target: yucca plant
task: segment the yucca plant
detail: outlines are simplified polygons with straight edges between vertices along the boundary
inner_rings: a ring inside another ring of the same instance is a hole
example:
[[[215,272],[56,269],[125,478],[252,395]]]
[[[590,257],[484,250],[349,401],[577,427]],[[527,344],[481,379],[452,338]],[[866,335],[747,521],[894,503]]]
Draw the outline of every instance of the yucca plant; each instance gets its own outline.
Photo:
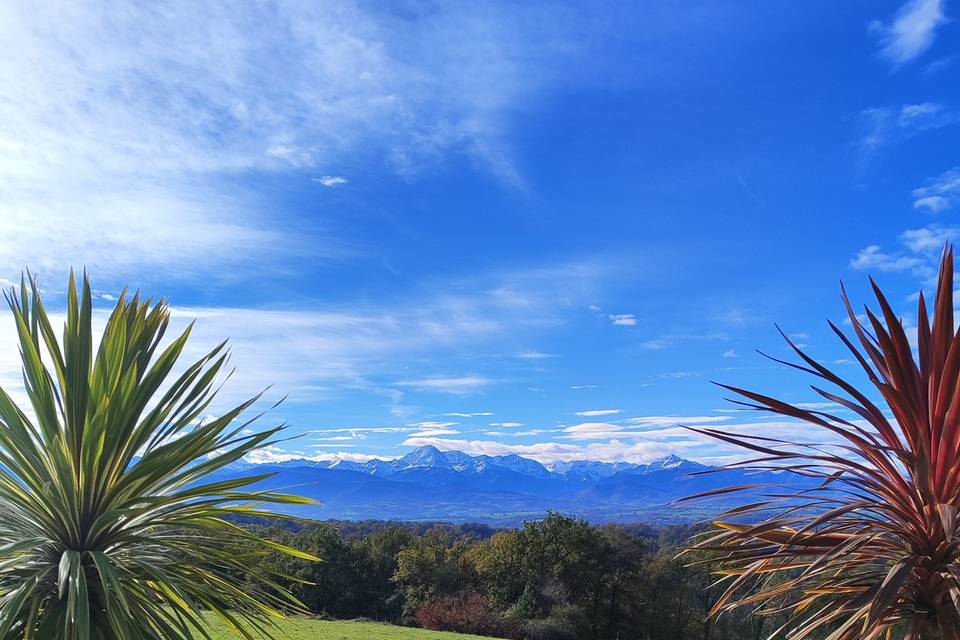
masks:
[[[94,351],[92,294],[86,276],[79,292],[71,273],[61,344],[44,308],[35,280],[6,294],[18,334],[28,406],[19,407],[8,393],[0,389],[0,639],[136,640],[208,637],[202,612],[212,612],[246,637],[270,629],[269,619],[299,606],[269,575],[258,575],[252,588],[247,575],[254,559],[265,552],[280,551],[309,558],[306,554],[261,539],[230,521],[233,515],[265,515],[264,503],[294,504],[306,501],[291,495],[251,490],[265,475],[215,481],[208,476],[255,450],[276,441],[283,426],[251,432],[251,420],[237,421],[258,398],[250,400],[216,418],[203,419],[217,393],[229,354],[222,343],[177,375],[171,374],[190,334],[189,328],[160,348],[171,316],[165,303],[121,294]]]
[[[834,323],[829,324],[876,390],[863,393],[785,338],[802,363],[782,362],[823,380],[832,389],[811,388],[838,409],[831,412],[808,410],[744,389],[721,385],[739,396],[738,404],[802,421],[807,428],[798,427],[796,441],[732,433],[710,428],[693,430],[750,451],[752,457],[730,467],[798,473],[810,478],[806,490],[789,489],[790,484],[732,487],[712,494],[746,491],[759,497],[725,513],[696,547],[720,554],[720,583],[726,587],[711,614],[744,608],[751,612],[785,614],[788,622],[774,633],[796,640],[812,636],[841,640],[905,637],[960,639],[960,388],[960,337],[954,319],[953,250],[948,246],[942,258],[932,319],[921,292],[917,313],[916,343],[911,343],[904,325],[875,283],[871,280],[882,320],[868,308],[858,318],[844,291],[842,295],[855,338],[848,337]],[[814,446],[817,432],[832,435]]]

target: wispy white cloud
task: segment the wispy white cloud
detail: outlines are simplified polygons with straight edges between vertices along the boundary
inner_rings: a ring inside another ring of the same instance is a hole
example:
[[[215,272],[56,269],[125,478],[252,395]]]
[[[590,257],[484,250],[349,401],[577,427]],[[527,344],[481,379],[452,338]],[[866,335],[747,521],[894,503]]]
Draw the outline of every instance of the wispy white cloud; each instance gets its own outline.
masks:
[[[938,195],[930,195],[917,198],[914,203],[914,208],[925,208],[934,213],[937,213],[951,207],[950,203],[945,197]]]
[[[960,227],[950,227],[938,224],[931,224],[924,227],[909,229],[900,234],[899,240],[903,246],[901,250],[889,253],[876,244],[864,248],[851,260],[850,265],[853,269],[892,272],[909,272],[921,279],[924,286],[932,284],[936,271],[940,253],[946,243],[960,239]]]
[[[518,444],[484,440],[464,440],[440,438],[412,438],[402,443],[406,446],[417,446],[432,445],[443,451],[457,450],[473,455],[496,455],[517,454],[546,464],[563,461],[578,460],[620,460],[634,462],[647,462],[668,455],[671,451],[670,447],[659,443],[626,443],[614,440],[609,442],[584,445],[550,442],[530,444]]]
[[[957,116],[954,111],[939,103],[927,102],[915,104],[909,104],[902,106],[897,117],[897,124],[901,129],[920,131],[936,129],[957,122]]]
[[[484,431],[483,433],[488,436],[495,437],[527,437],[540,435],[548,433],[553,433],[557,431],[553,429],[529,429],[531,430],[515,431]]]
[[[923,75],[926,77],[932,77],[938,74],[948,68],[960,58],[960,54],[951,54],[953,55],[944,56],[929,63],[923,71]]]
[[[600,409],[596,410],[589,410],[576,412],[575,415],[583,417],[596,417],[600,416],[613,415],[621,413],[622,409]]]
[[[429,283],[430,293],[393,301],[381,300],[375,305],[350,300],[307,308],[171,307],[173,318],[170,334],[197,320],[185,357],[198,357],[225,338],[229,338],[236,371],[224,390],[223,403],[241,400],[272,385],[276,396],[289,395],[290,403],[309,402],[352,394],[364,394],[397,412],[395,418],[406,421],[418,413],[406,400],[416,392],[439,392],[462,396],[490,387],[499,379],[480,370],[461,375],[437,375],[438,366],[454,371],[475,367],[480,355],[491,372],[500,369],[487,361],[490,353],[511,354],[516,339],[539,334],[545,328],[563,323],[570,299],[579,289],[596,291],[606,276],[603,270],[564,265],[555,269],[544,267],[532,270]],[[14,348],[17,338],[8,313],[0,313],[0,359],[0,382],[9,392],[21,389],[20,364]],[[506,281],[526,300],[523,307],[490,292]],[[47,300],[53,312],[59,297],[52,293]],[[436,353],[457,353],[441,363]],[[99,309],[95,317],[102,323],[107,309]],[[491,414],[484,411],[458,413]]]
[[[63,272],[68,266],[88,266],[104,277],[227,277],[239,265],[256,264],[261,273],[275,262],[342,257],[355,249],[322,219],[282,225],[272,203],[240,185],[239,177],[250,172],[315,175],[357,153],[376,155],[408,177],[452,154],[466,156],[513,187],[524,180],[511,158],[509,117],[550,89],[572,80],[556,61],[588,58],[576,35],[587,26],[570,11],[551,11],[546,21],[539,7],[514,8],[508,15],[493,5],[425,5],[412,14],[379,9],[377,5],[340,0],[322,5],[283,2],[268,6],[242,2],[161,5],[123,1],[97,6],[54,0],[42,3],[14,0],[0,5],[0,37],[12,54],[0,58],[0,191],[4,194],[0,273],[17,273],[26,264],[38,270]],[[331,187],[345,184],[344,176],[320,173],[318,183]]]
[[[891,109],[875,107],[864,110],[860,115],[864,132],[859,141],[860,151],[864,159],[868,159],[881,147],[889,141],[891,124]]]
[[[729,417],[719,416],[640,416],[626,419],[623,422],[641,427],[656,427],[672,425],[693,425],[710,424],[728,421]]]
[[[636,326],[637,320],[634,314],[613,314],[608,316],[612,324],[618,326]]]
[[[912,193],[914,198],[914,208],[925,208],[934,213],[938,213],[955,206],[960,195],[960,167],[955,167],[939,176],[929,180],[926,186],[915,189]]]
[[[564,442],[552,441],[532,443],[505,442],[494,440],[473,440],[411,434],[401,445],[413,447],[432,445],[444,451],[457,450],[473,455],[492,455],[517,454],[548,464],[561,461],[584,460],[646,462],[672,454],[709,463],[733,462],[749,457],[750,453],[678,425],[707,426],[721,424],[725,432],[776,438],[794,442],[831,446],[838,444],[841,439],[823,430],[811,429],[802,422],[788,420],[730,423],[730,416],[642,416],[631,419],[634,424],[618,423],[587,423],[559,429],[537,429],[526,431],[489,431],[484,434],[491,437],[537,436],[556,432]],[[313,459],[367,459],[386,456],[340,452],[336,454],[321,454]],[[263,456],[272,460],[311,456],[274,448]],[[811,408],[820,404],[812,403]]]
[[[402,371],[395,361],[398,356],[412,357],[444,345],[457,344],[481,344],[497,336],[498,328],[464,316],[458,308],[445,318],[442,303],[431,312],[424,308],[386,310],[314,311],[214,308],[174,308],[175,326],[183,326],[192,319],[197,318],[187,355],[196,356],[226,337],[230,340],[236,372],[225,390],[234,399],[254,392],[271,384],[294,403],[328,397],[344,389],[365,390],[375,394],[378,387],[390,387]],[[480,377],[427,378],[396,383],[399,388],[464,392],[486,385],[490,381]],[[396,404],[402,396],[384,392],[383,397]]]
[[[883,147],[909,138],[921,132],[930,131],[957,124],[960,119],[955,111],[943,104],[930,102],[907,104],[897,107],[874,107],[863,110],[860,115],[861,124],[863,132],[858,142],[862,163],[866,163]]]
[[[941,251],[946,243],[957,240],[960,236],[960,229],[953,227],[948,227],[934,224],[924,227],[905,231],[901,235],[901,240],[909,250],[918,253],[928,253]]]
[[[411,433],[417,431],[419,427],[397,427],[383,426],[379,427],[375,426],[352,426],[350,427],[322,428],[309,429],[306,433],[312,435],[319,434],[342,433],[349,433],[353,438],[363,437],[364,434],[403,433]]]
[[[575,390],[579,390],[596,389],[598,385],[594,384],[580,384],[576,385],[571,385],[569,389]]]
[[[811,410],[831,410],[842,409],[841,405],[833,402],[800,402],[798,403],[793,403],[793,405],[802,409]]]
[[[730,359],[738,357],[738,353],[734,349],[730,349],[725,351],[720,355],[724,358]]]
[[[832,364],[842,366],[850,366],[858,364],[856,360],[851,359],[847,358],[842,358],[838,359],[832,360]]]
[[[558,357],[557,354],[534,351],[523,351],[516,354],[516,357],[520,359],[533,360],[540,360]]]
[[[403,443],[407,446],[422,446],[428,444],[443,450],[457,450],[474,455],[500,455],[514,453],[548,464],[561,461],[578,460],[623,461],[642,463],[673,454],[710,463],[741,460],[752,455],[743,450],[681,427],[665,424],[644,432],[629,431],[607,423],[586,423],[577,433],[585,437],[567,437],[565,442],[545,442],[530,444],[512,443],[488,440],[473,440],[438,438],[411,438]],[[724,430],[733,433],[778,438],[794,442],[805,442],[830,446],[839,443],[839,439],[823,430],[812,430],[806,425],[795,421],[784,420],[732,424],[724,423]],[[694,417],[674,417],[685,424],[695,424]],[[586,442],[569,442],[578,439]]]
[[[665,372],[658,375],[659,378],[664,379],[680,379],[694,377],[701,375],[696,371],[675,371],[673,372]]]
[[[507,428],[514,428],[523,426],[523,423],[517,422],[496,422],[494,423],[490,423],[490,426],[496,427]]]
[[[671,344],[672,340],[665,338],[655,338],[647,340],[640,343],[640,348],[647,350],[660,350],[665,348]]]
[[[312,178],[312,181],[317,182],[327,187],[331,187],[331,188],[343,185],[349,182],[347,178],[340,176],[323,176],[318,178]]]
[[[691,331],[687,332],[674,332],[668,333],[644,340],[637,345],[642,349],[653,351],[661,350],[685,343],[696,342],[724,341],[729,340],[729,334],[723,331]],[[712,315],[710,321],[725,325],[742,326],[750,323],[750,313],[740,309],[725,309]]]
[[[616,424],[604,422],[588,422],[566,427],[564,429],[564,438],[579,440],[595,440],[625,436],[629,437],[641,435],[636,432],[632,432],[627,428]]]
[[[156,178],[138,178],[131,183],[94,181],[88,184],[82,170],[64,169],[65,174],[38,186],[6,175],[0,165],[0,190],[5,192],[4,212],[0,219],[0,234],[9,240],[0,246],[0,271],[11,277],[27,267],[41,274],[61,278],[70,267],[85,268],[114,284],[121,278],[155,278],[163,275],[177,279],[200,278],[221,280],[240,277],[238,268],[257,263],[265,276],[276,271],[274,250],[283,245],[285,257],[321,260],[344,258],[351,250],[333,238],[323,249],[305,242],[280,224],[271,225],[236,192],[230,196],[185,179],[165,179],[166,184],[158,184]]]
[[[275,445],[251,452],[244,458],[249,462],[257,464],[276,463],[299,459],[327,462],[341,460],[363,463],[375,458],[387,459],[391,457],[344,451],[316,453],[311,455],[296,451],[288,451]]]
[[[455,426],[459,423],[446,421],[423,421],[414,423],[408,426],[426,429],[437,429]]]
[[[943,10],[943,0],[910,0],[901,6],[889,25],[876,20],[870,24],[871,31],[879,36],[881,48],[880,55],[896,66],[909,62],[927,51],[933,43],[937,30],[946,20]]]
[[[453,417],[463,417],[467,418],[472,417],[482,417],[495,415],[491,412],[449,412],[442,415]]]
[[[736,174],[737,181],[746,195],[757,204],[764,207],[764,201],[758,196],[756,194],[751,187],[743,177],[739,170]]]
[[[620,439],[648,438],[651,432],[668,427],[674,427],[678,425],[706,425],[726,422],[731,418],[727,416],[643,416],[626,419],[616,422],[589,422],[565,427],[563,438],[577,440],[599,440],[615,438]]]
[[[493,384],[493,380],[480,376],[452,376],[446,377],[440,376],[411,380],[405,380],[397,382],[398,386],[411,388],[422,391],[429,391],[459,395],[477,392],[483,388]]]
[[[459,433],[459,431],[450,429],[436,428],[438,429],[427,429],[413,433],[409,436],[412,438],[423,438],[436,437],[450,435],[455,435]]]
[[[860,250],[850,263],[851,267],[858,270],[899,271],[916,270],[924,262],[917,257],[884,253],[879,245],[871,245]]]

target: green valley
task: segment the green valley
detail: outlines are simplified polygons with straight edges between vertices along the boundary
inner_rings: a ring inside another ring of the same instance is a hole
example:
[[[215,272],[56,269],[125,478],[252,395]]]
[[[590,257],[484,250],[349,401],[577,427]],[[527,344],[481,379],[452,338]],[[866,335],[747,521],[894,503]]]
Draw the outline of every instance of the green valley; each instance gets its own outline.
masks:
[[[371,622],[349,621],[331,621],[296,618],[281,622],[275,635],[277,640],[479,640],[481,636],[432,631]],[[212,620],[212,639],[217,640],[238,640],[241,636],[230,630],[218,620]]]

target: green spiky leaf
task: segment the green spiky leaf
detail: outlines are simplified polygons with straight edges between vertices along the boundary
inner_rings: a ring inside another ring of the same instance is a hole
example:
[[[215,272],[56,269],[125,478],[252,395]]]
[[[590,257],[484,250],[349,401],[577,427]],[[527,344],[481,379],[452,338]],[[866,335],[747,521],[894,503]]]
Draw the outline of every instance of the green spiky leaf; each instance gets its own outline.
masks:
[[[0,640],[55,638],[65,640],[183,640],[207,636],[201,610],[211,610],[247,638],[269,629],[268,621],[286,611],[302,611],[302,606],[269,575],[249,575],[255,557],[276,551],[310,559],[306,553],[263,540],[230,522],[230,516],[264,512],[263,504],[303,504],[300,497],[249,488],[264,476],[226,480],[207,479],[233,461],[276,441],[283,427],[252,431],[234,422],[257,398],[250,399],[214,420],[200,421],[211,405],[228,358],[224,343],[174,377],[173,372],[189,336],[190,328],[159,349],[171,317],[165,303],[121,295],[94,350],[92,290],[85,276],[79,289],[71,272],[65,322],[60,340],[43,306],[38,287],[32,278],[6,295],[18,334],[28,408],[19,406],[0,388]]]

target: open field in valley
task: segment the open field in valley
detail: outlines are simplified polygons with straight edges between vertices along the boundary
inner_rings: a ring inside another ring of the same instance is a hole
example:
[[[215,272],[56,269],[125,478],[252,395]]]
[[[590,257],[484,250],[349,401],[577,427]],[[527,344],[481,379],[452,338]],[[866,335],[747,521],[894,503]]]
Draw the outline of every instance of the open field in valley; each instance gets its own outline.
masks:
[[[310,619],[290,619],[281,624],[281,629],[276,635],[278,640],[480,640],[481,636],[467,635],[403,627],[372,622],[310,620]],[[212,636],[216,640],[235,640],[241,637],[228,629],[218,621],[214,620]]]

